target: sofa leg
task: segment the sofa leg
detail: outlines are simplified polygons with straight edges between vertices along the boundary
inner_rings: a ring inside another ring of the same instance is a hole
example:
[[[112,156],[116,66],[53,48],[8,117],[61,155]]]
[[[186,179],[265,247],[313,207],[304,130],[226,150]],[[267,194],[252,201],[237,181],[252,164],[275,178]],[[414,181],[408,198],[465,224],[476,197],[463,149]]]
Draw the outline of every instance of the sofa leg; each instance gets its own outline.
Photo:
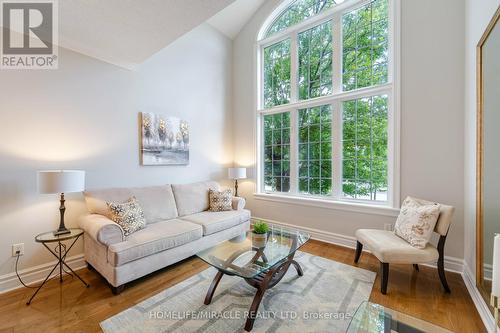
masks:
[[[363,246],[363,244],[358,241],[357,241],[355,257],[354,262],[357,263],[358,263],[360,256],[362,252]]]
[[[94,268],[90,263],[86,262],[86,263],[88,270],[92,271],[96,270]]]
[[[418,264],[413,264],[414,269],[418,272],[419,272],[419,268]]]
[[[389,263],[385,263],[381,262],[380,264],[381,274],[381,293],[384,295],[386,295],[387,291],[388,280],[389,272]]]
[[[124,289],[125,285],[124,284],[116,287],[114,286],[110,286],[111,288],[112,293],[115,295],[119,295]]]

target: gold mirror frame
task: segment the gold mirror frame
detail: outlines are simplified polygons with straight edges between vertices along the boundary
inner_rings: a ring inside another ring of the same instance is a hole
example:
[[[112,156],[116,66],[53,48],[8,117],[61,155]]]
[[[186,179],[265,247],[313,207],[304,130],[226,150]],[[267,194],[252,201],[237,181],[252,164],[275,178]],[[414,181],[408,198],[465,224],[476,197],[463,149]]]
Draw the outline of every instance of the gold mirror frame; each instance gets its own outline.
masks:
[[[483,288],[482,284],[484,276],[483,267],[483,260],[484,256],[483,251],[483,173],[484,167],[483,163],[484,159],[483,116],[483,65],[482,61],[483,57],[483,53],[482,49],[487,40],[500,17],[500,6],[488,25],[477,46],[477,65],[476,63],[477,77],[476,87],[477,91],[477,135],[476,164],[476,285],[488,305],[491,298],[489,292]]]

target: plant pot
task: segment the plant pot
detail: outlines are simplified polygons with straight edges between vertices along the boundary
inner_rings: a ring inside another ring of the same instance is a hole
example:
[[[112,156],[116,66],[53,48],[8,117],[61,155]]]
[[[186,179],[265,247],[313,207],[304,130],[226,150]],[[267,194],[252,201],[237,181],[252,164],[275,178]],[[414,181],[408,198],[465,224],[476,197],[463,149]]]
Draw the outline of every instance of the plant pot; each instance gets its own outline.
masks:
[[[252,233],[252,246],[256,248],[262,248],[266,246],[267,240],[267,233],[262,234]]]

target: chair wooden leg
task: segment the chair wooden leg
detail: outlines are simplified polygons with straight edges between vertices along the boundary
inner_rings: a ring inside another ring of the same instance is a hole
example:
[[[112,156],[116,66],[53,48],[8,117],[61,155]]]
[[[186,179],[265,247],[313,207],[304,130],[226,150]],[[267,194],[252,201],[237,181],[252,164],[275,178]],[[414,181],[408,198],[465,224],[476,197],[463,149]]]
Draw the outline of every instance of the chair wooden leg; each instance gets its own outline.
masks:
[[[441,236],[439,240],[437,248],[438,250],[439,256],[437,264],[438,272],[440,280],[444,288],[446,293],[451,293],[451,291],[447,282],[445,274],[444,265],[444,247],[446,239],[446,236]]]
[[[385,263],[381,262],[380,264],[381,274],[381,293],[384,295],[386,295],[387,291],[388,280],[389,274],[389,263]]]
[[[439,277],[444,289],[446,293],[451,293],[451,291],[447,282],[445,274],[444,265],[444,261],[442,257],[440,255],[440,257],[437,264]]]
[[[358,241],[357,242],[355,257],[354,262],[357,263],[358,263],[360,256],[362,252],[363,246],[363,244]]]
[[[419,272],[419,268],[418,264],[413,264],[414,269],[418,272]]]

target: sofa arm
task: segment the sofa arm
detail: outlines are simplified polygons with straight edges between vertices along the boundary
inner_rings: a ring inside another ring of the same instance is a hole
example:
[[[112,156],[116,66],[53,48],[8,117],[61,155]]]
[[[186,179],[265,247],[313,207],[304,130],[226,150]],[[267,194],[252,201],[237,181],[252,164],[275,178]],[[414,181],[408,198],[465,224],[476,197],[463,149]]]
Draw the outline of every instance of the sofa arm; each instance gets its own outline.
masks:
[[[233,197],[232,200],[232,206],[233,210],[240,210],[244,209],[245,205],[246,202],[244,198],[240,197]]]
[[[84,216],[79,219],[79,224],[82,229],[91,237],[96,241],[106,246],[109,246],[113,244],[122,242],[124,239],[124,232],[121,226],[104,216],[99,214],[90,214]]]

